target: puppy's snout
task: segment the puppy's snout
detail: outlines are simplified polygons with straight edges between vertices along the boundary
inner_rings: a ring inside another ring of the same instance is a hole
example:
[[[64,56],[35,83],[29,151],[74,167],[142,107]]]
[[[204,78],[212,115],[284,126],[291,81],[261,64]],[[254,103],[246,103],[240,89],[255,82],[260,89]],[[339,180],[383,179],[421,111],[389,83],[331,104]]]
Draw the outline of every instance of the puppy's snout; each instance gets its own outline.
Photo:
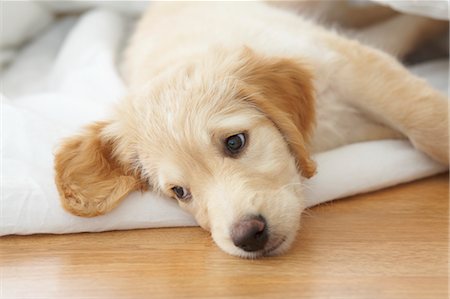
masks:
[[[234,224],[231,231],[231,238],[235,246],[239,247],[245,251],[250,252],[259,250],[263,249],[268,239],[267,224],[264,217],[260,216],[253,216],[245,218]]]

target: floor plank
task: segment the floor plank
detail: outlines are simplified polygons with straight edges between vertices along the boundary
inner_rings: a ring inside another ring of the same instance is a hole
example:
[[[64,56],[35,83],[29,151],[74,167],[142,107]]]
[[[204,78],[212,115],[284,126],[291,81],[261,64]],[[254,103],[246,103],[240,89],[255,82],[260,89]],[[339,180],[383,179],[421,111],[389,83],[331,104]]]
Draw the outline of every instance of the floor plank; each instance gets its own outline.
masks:
[[[322,205],[309,210],[302,219],[302,228],[292,249],[284,256],[255,260],[244,260],[227,255],[216,247],[207,233],[198,228],[172,228],[63,235],[8,236],[0,239],[0,259],[2,274],[1,298],[218,298],[361,298],[409,298],[434,299],[447,298],[448,232],[448,173],[403,185]]]

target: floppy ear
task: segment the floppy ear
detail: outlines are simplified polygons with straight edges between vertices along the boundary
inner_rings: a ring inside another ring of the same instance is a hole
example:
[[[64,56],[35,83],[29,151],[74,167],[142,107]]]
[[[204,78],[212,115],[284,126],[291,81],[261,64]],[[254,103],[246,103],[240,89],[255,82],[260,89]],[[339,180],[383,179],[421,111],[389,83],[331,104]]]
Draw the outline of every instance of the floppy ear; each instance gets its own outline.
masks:
[[[262,57],[257,55],[251,50],[246,48],[243,54],[244,60],[244,64],[240,70],[242,79],[245,85],[243,93],[245,98],[250,101],[268,117],[277,127],[283,135],[296,159],[300,173],[305,177],[310,178],[315,174],[316,166],[310,155],[307,144],[313,129],[315,120],[315,113],[314,92],[312,79],[312,75],[304,65],[294,59]]]
[[[114,155],[114,142],[103,137],[101,133],[107,124],[105,121],[88,126],[81,135],[66,140],[55,155],[55,169],[56,175],[55,180],[63,207],[68,211],[79,216],[90,217],[103,214],[113,209],[126,195],[135,190],[145,190],[146,186],[137,173],[133,171],[131,167],[119,162]]]

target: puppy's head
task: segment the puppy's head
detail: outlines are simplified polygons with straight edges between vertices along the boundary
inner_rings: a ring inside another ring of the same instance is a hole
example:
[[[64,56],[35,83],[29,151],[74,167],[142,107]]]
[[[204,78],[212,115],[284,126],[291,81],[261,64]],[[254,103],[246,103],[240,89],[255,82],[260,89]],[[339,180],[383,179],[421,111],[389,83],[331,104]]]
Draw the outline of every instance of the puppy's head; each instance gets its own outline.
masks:
[[[113,120],[92,126],[84,135],[73,138],[63,145],[56,156],[56,180],[64,206],[74,214],[92,216],[104,213],[111,209],[129,192],[149,186],[153,189],[177,200],[182,208],[193,214],[200,225],[211,232],[214,240],[223,250],[231,254],[249,258],[278,254],[288,249],[295,237],[303,207],[302,188],[302,177],[311,177],[315,171],[315,166],[309,155],[307,144],[314,120],[314,110],[312,80],[309,71],[300,63],[291,59],[262,57],[247,49],[235,55],[215,54],[187,65],[169,70],[152,81],[147,87],[135,92],[122,102]]]

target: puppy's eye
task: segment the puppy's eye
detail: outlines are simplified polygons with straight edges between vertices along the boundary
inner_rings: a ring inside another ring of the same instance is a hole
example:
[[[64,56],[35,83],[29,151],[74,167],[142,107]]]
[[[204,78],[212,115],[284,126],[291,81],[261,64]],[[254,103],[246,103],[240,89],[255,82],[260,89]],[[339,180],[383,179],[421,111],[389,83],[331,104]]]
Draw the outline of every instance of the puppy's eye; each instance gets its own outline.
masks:
[[[233,135],[229,137],[225,140],[225,145],[228,152],[232,154],[237,154],[245,146],[246,140],[246,135],[243,133],[238,133],[240,134]]]
[[[185,188],[180,186],[176,186],[172,188],[172,190],[175,194],[178,199],[184,201],[188,201],[191,197],[191,193]]]

